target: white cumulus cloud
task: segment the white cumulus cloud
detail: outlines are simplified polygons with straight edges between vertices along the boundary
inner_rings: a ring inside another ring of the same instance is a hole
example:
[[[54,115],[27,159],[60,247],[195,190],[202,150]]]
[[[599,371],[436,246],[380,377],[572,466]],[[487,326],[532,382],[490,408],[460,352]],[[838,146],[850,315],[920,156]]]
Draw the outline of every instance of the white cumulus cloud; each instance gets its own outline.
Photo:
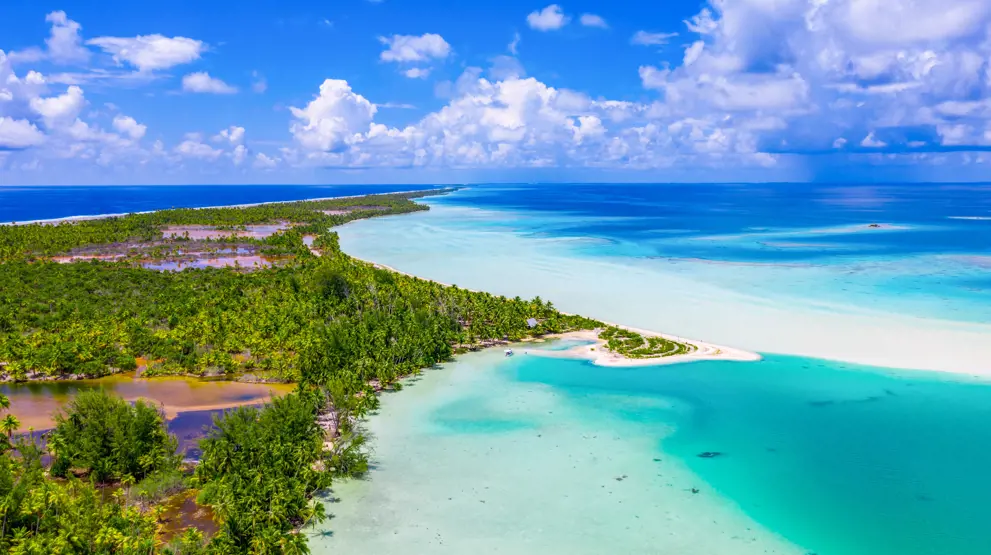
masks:
[[[96,46],[110,54],[118,65],[127,64],[143,72],[167,69],[197,60],[208,46],[201,41],[184,37],[168,37],[158,34],[132,37],[100,37],[89,40],[85,44]]]
[[[231,155],[231,160],[235,166],[240,166],[244,162],[247,157],[248,153],[247,147],[243,145],[239,144],[232,150]]]
[[[223,155],[224,150],[216,149],[203,142],[200,136],[195,134],[187,135],[185,140],[175,147],[174,152],[183,158],[207,161],[215,161]]]
[[[82,44],[80,35],[81,25],[69,19],[64,11],[54,11],[46,15],[46,21],[52,24],[50,35],[46,42],[49,58],[56,63],[84,63],[88,61],[90,53]]]
[[[237,88],[229,85],[220,79],[211,76],[206,72],[195,72],[184,76],[182,80],[182,87],[184,91],[196,93],[221,94],[233,94],[237,93]]]
[[[147,126],[137,122],[134,118],[120,114],[114,117],[112,124],[115,130],[129,137],[134,140],[139,140],[146,134]]]
[[[867,148],[882,148],[887,146],[887,143],[876,138],[875,134],[872,130],[861,142],[861,146]]]
[[[277,166],[277,160],[262,153],[257,153],[253,166],[258,169],[271,169]]]
[[[529,14],[526,19],[529,26],[533,29],[540,31],[549,31],[559,29],[563,27],[569,22],[570,18],[563,13],[562,7],[556,4],[552,4],[540,10],[536,11]]]
[[[44,134],[35,126],[27,120],[16,120],[12,118],[0,116],[0,149],[22,149],[42,144],[45,139]]]
[[[428,77],[431,71],[429,68],[421,68],[415,67],[406,70],[402,73],[407,77],[413,79],[424,79]]]
[[[518,54],[519,45],[521,41],[521,37],[518,32],[514,34],[514,37],[507,47],[508,51],[514,56]],[[991,79],[991,76],[988,77]]]
[[[245,134],[245,128],[238,126],[230,126],[229,128],[221,130],[218,134],[213,137],[214,141],[223,142],[228,142],[234,145],[238,145],[243,143]]]
[[[70,86],[64,94],[52,97],[44,98],[39,97],[30,99],[30,106],[32,110],[41,116],[47,127],[52,128],[64,123],[74,121],[86,104],[83,91],[79,86]]]
[[[439,34],[427,33],[419,36],[411,35],[394,35],[390,37],[379,37],[380,42],[387,47],[380,55],[380,60],[388,62],[420,62],[432,59],[444,59],[450,54],[451,47]]]
[[[672,126],[654,124],[648,119],[651,107],[633,102],[594,99],[583,93],[551,87],[536,79],[511,75],[497,82],[479,77],[480,70],[469,68],[455,86],[455,95],[448,105],[401,129],[373,122],[374,114],[364,100],[344,81],[325,81],[319,97],[304,110],[295,109],[291,128],[300,148],[282,156],[290,165],[318,165],[336,167],[480,167],[621,166],[629,168],[665,167],[679,157],[719,157],[712,160],[733,160],[745,164],[764,165],[774,163],[775,157],[757,151],[752,133],[721,127],[719,121],[681,121]],[[768,129],[776,124],[768,121],[762,125]]]
[[[581,15],[579,20],[582,25],[588,27],[609,28],[608,24],[605,19],[598,15],[589,13],[586,13]]]
[[[674,32],[670,33],[650,32],[639,30],[632,36],[631,41],[632,44],[645,46],[653,46],[667,44],[671,38],[678,36],[678,33]]]
[[[328,79],[321,84],[318,96],[303,108],[290,107],[294,120],[290,126],[290,132],[301,146],[311,150],[322,151],[334,151],[349,143],[353,135],[367,132],[377,110],[376,106],[360,95],[353,92],[347,81]]]

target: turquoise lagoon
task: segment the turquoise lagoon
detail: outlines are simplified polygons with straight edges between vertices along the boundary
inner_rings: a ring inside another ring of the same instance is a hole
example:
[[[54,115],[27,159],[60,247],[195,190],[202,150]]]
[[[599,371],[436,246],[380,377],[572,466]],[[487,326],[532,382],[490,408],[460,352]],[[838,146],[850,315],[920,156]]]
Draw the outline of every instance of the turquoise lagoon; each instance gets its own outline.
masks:
[[[401,393],[385,395],[380,413],[369,420],[376,466],[367,480],[340,485],[330,511],[338,516],[323,525],[313,544],[317,553],[607,553],[889,555],[966,555],[991,553],[987,500],[991,498],[991,386],[991,308],[986,197],[913,200],[919,192],[823,191],[821,209],[802,221],[784,212],[772,218],[754,203],[729,206],[708,188],[712,213],[684,219],[636,191],[593,198],[594,210],[569,196],[552,210],[524,197],[538,195],[525,186],[519,190],[471,190],[430,201],[431,212],[352,223],[340,230],[344,251],[427,278],[507,295],[541,296],[567,311],[763,352],[758,363],[706,362],[642,368],[600,368],[582,361],[524,355],[506,359],[496,352],[469,355],[419,378]]]
[[[909,377],[879,369],[774,354],[757,363],[705,362],[642,368],[601,368],[583,361],[522,355],[507,359],[497,352],[471,354],[411,382],[401,393],[385,395],[381,411],[367,423],[373,438],[375,467],[368,479],[337,486],[329,510],[336,515],[313,541],[315,553],[516,553],[521,554],[672,553],[685,554],[816,553],[820,555],[971,555],[988,553],[991,542],[986,505],[991,486],[987,465],[991,457],[991,389],[920,373]],[[705,451],[722,453],[709,459],[697,456]]]

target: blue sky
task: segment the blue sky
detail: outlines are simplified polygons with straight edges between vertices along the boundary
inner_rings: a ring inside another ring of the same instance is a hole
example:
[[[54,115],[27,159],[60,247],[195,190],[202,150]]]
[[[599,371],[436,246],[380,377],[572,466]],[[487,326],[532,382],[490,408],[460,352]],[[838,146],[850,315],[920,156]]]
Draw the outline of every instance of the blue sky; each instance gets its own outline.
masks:
[[[326,2],[177,1],[162,3],[7,0],[0,13],[0,185],[86,183],[322,183],[533,181],[981,180],[991,179],[991,3],[984,0],[711,0],[707,2],[592,2],[353,0]]]

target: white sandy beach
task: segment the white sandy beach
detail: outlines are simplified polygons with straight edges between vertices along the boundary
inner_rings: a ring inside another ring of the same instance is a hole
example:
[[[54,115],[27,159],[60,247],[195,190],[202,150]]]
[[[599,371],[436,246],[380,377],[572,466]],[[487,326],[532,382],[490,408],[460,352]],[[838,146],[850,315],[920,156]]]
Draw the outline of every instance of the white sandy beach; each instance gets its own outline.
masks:
[[[695,349],[690,353],[653,358],[634,359],[618,354],[607,349],[605,341],[599,338],[596,331],[586,330],[557,334],[548,337],[566,340],[579,340],[587,343],[562,351],[542,350],[527,351],[528,354],[550,357],[583,359],[591,361],[595,365],[607,367],[629,367],[661,365],[704,360],[747,361],[761,360],[758,354],[742,350],[635,328],[613,324],[608,324],[632,331],[644,336],[654,336],[691,345]]]

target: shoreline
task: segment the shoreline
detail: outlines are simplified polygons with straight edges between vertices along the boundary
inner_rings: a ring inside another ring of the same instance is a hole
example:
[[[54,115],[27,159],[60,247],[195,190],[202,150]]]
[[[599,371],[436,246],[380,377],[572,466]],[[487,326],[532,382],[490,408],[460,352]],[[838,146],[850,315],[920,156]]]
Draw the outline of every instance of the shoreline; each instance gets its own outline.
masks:
[[[584,330],[544,336],[543,339],[574,339],[596,341],[594,345],[581,345],[565,351],[540,351],[539,356],[563,358],[580,358],[589,360],[594,364],[607,367],[633,367],[662,365],[705,360],[715,360],[753,362],[761,360],[760,354],[745,350],[645,329],[633,327],[596,319],[605,325],[631,331],[647,337],[658,337],[692,346],[694,350],[688,353],[661,357],[637,359],[626,357],[603,348],[607,342],[598,338],[598,332],[591,330]],[[370,265],[376,268],[421,280],[432,282],[447,287],[456,287],[474,292],[482,292],[415,275],[392,267],[348,254],[353,259]],[[562,314],[573,316],[574,314],[558,310]]]
[[[400,395],[390,396],[364,424],[375,445],[375,465],[366,479],[344,481],[334,489],[336,519],[319,525],[309,533],[313,553],[374,552],[389,555],[412,552],[472,552],[478,548],[474,538],[485,537],[511,521],[519,532],[499,541],[507,553],[535,554],[652,553],[666,550],[685,554],[800,555],[809,551],[758,522],[692,471],[682,459],[662,447],[676,429],[667,423],[627,420],[593,406],[578,406],[553,389],[562,384],[535,387],[494,369],[511,362],[493,351],[469,353],[443,365],[444,371],[428,373]],[[576,534],[571,522],[591,514],[594,524]],[[383,521],[395,523],[386,533],[379,531]],[[533,427],[511,425],[532,420]],[[533,512],[533,506],[546,506],[549,510]],[[608,381],[608,373],[591,371]],[[416,503],[423,499],[436,499],[436,503]],[[488,423],[500,430],[494,437]],[[612,392],[600,392],[614,400]]]
[[[373,196],[396,195],[418,193],[428,191],[441,191],[448,188],[443,187],[438,189],[423,189],[354,195],[349,195],[330,197],[321,197],[292,200],[270,201],[251,203],[194,207],[173,207],[133,212],[86,215],[77,215],[54,218],[19,221],[0,222],[0,226],[16,225],[51,224],[80,221],[88,221],[135,215],[149,214],[168,210],[181,209],[200,210],[226,208],[246,208],[271,204],[283,204],[301,202],[314,202]]]
[[[860,370],[944,379],[991,382],[991,349],[987,340],[991,325],[926,317],[911,317],[866,306],[833,305],[809,296],[805,304],[721,288],[716,284],[691,279],[692,273],[669,272],[665,267],[633,259],[584,257],[560,252],[556,245],[548,246],[501,231],[487,237],[471,230],[439,251],[442,257],[432,258],[430,245],[435,241],[444,246],[444,234],[461,227],[454,223],[467,215],[440,207],[437,211],[414,217],[419,223],[408,232],[424,245],[401,240],[399,250],[376,247],[375,241],[405,226],[384,219],[371,224],[354,221],[340,227],[342,248],[384,260],[458,283],[469,283],[484,290],[510,294],[514,291],[553,299],[574,313],[607,315],[613,322],[631,322],[652,330],[682,330],[688,337],[709,337],[716,345],[731,345],[767,356],[797,356],[848,364]],[[650,291],[653,286],[671,292],[671,303],[647,297],[642,308],[630,291]],[[608,302],[594,294],[601,281],[618,289]],[[540,263],[532,265],[515,262],[521,254]],[[438,271],[417,261],[420,256],[438,266]],[[554,295],[560,279],[569,279],[569,283]],[[671,314],[654,317],[650,312],[664,309]],[[449,269],[445,268],[450,257],[461,257]],[[465,247],[469,244],[477,245],[478,253]],[[505,270],[505,278],[494,278]]]

